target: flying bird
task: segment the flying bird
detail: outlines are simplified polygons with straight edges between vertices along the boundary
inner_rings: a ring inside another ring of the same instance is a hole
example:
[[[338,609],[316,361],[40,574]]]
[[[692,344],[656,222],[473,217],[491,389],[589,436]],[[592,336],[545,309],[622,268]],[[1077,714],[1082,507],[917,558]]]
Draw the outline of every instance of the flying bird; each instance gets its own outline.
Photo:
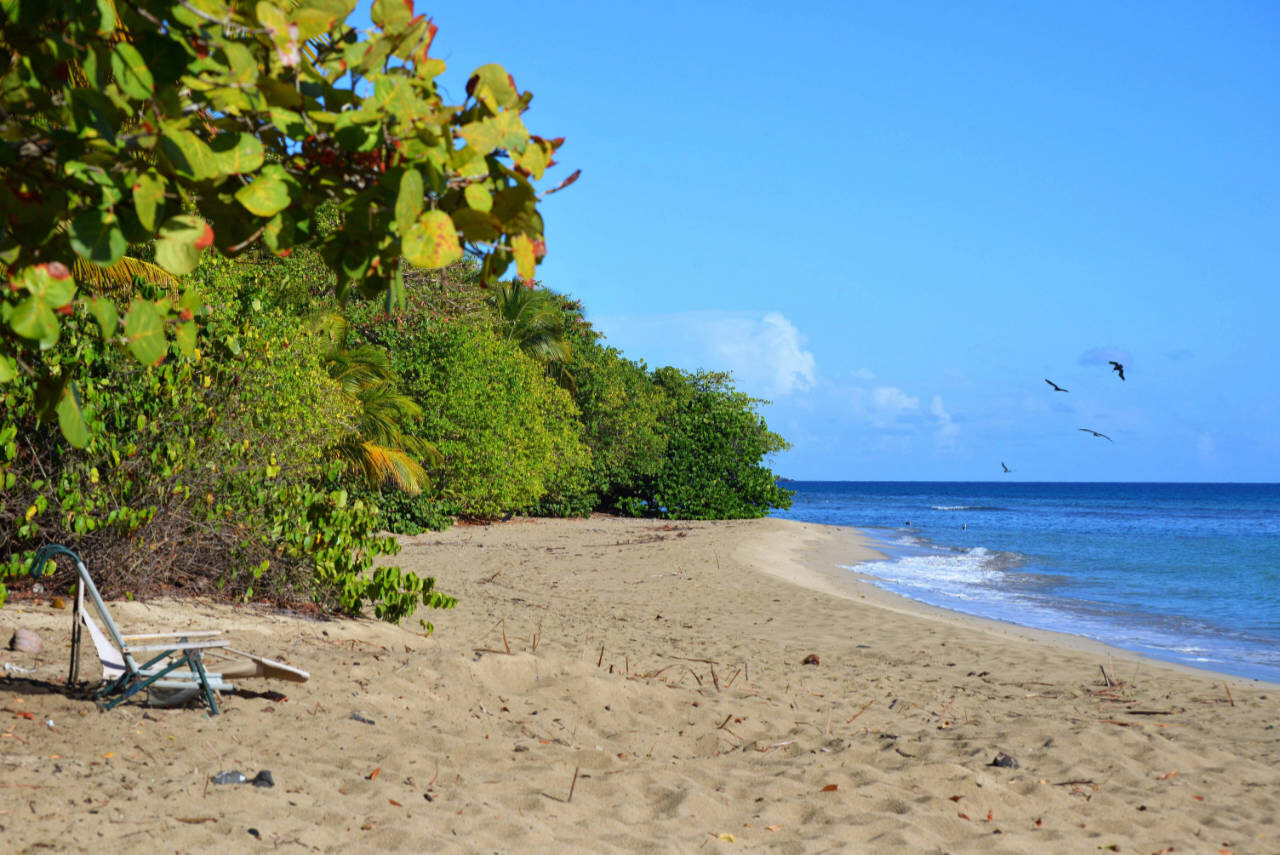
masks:
[[[1118,373],[1121,380],[1124,381],[1124,366],[1120,363],[1116,361],[1109,361],[1109,363],[1113,368],[1114,371]]]
[[[1012,472],[1002,460],[1001,464],[1004,473],[1007,474]]]
[[[1090,433],[1094,436],[1104,438],[1109,440],[1107,441],[1113,441],[1110,437],[1102,433],[1086,428],[1081,428],[1078,430]]]
[[[1054,391],[1061,392],[1068,392],[1070,391],[1059,386],[1055,383],[1047,378],[1045,378],[1045,382],[1051,386]]]

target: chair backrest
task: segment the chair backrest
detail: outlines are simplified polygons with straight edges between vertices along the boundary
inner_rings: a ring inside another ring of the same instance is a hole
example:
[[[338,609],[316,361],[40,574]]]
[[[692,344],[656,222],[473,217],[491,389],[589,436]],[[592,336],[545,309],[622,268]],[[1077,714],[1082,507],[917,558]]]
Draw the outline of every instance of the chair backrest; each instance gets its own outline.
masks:
[[[64,555],[73,560],[78,576],[74,620],[78,622],[81,616],[88,617],[84,607],[84,596],[86,592],[103,623],[110,640],[114,641],[115,658],[120,668],[136,675],[139,671],[137,663],[129,653],[120,631],[110,614],[81,558],[67,547],[57,544],[50,544],[41,548],[36,554],[29,569],[30,574],[34,579],[42,576],[45,563],[55,555]],[[103,659],[103,648],[98,645],[101,632],[89,619],[85,623],[92,636],[97,631],[94,641],[100,655]],[[78,651],[73,651],[73,671],[78,670]],[[79,638],[73,637],[73,646]]]
[[[80,617],[93,642],[98,656],[103,666],[103,679],[109,681],[117,678],[124,674],[127,668],[124,656],[119,649],[115,647],[87,611],[82,611]]]

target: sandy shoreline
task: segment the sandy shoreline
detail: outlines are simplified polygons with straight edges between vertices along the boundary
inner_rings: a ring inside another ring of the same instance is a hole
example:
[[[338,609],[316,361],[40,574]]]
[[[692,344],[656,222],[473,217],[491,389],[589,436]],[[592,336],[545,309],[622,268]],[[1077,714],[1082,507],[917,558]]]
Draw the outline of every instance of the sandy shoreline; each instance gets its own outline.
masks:
[[[225,627],[237,645],[311,671],[307,685],[242,682],[242,689],[285,692],[288,700],[231,696],[223,716],[129,705],[102,715],[51,682],[64,675],[69,616],[46,605],[14,604],[0,611],[0,634],[25,626],[46,639],[43,658],[0,651],[0,661],[35,670],[29,678],[0,680],[0,826],[7,851],[205,851],[724,852],[1280,852],[1275,806],[1280,786],[1280,690],[1275,686],[1157,662],[1080,639],[970,618],[896,599],[838,568],[873,550],[852,530],[778,520],[690,523],[595,518],[458,528],[407,539],[399,564],[438,576],[441,589],[462,599],[454,611],[432,613],[434,637],[369,621],[319,622],[256,610],[187,602],[112,605],[132,629]],[[226,769],[273,772],[274,789],[208,786],[208,776]],[[987,766],[1000,751],[1018,759],[1018,769]],[[1106,687],[1099,664],[1123,685]]]

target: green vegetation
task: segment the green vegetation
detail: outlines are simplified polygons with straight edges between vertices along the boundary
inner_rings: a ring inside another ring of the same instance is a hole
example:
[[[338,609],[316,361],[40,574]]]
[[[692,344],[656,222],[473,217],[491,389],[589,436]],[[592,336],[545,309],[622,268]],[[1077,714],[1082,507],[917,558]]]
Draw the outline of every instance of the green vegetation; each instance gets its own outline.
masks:
[[[574,302],[533,285],[544,247],[538,202],[553,190],[534,191],[562,141],[532,136],[522,123],[530,98],[499,65],[483,66],[470,77],[462,105],[445,104],[435,82],[445,65],[427,53],[436,27],[395,0],[376,0],[371,34],[348,29],[346,0],[304,0],[287,6],[146,0],[117,9],[107,0],[45,4],[0,0],[0,259],[8,276],[0,304],[0,578],[21,574],[35,548],[65,542],[85,557],[108,596],[186,590],[242,599],[316,603],[322,610],[400,620],[419,608],[454,605],[434,582],[383,562],[400,548],[392,536],[447,526],[455,517],[496,518],[516,514],[585,515],[595,510],[696,518],[757,516],[790,502],[762,461],[786,446],[724,375],[653,371],[605,345]]]

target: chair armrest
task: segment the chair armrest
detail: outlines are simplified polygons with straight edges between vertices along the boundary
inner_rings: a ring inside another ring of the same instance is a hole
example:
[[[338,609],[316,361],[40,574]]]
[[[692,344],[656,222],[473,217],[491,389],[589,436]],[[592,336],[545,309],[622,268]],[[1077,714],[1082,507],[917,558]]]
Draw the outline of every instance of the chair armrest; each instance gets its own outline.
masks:
[[[157,633],[126,635],[120,637],[125,641],[132,640],[157,639],[168,638],[196,638],[218,636],[224,633],[219,630],[210,630],[208,631],[199,631],[177,632]]]
[[[230,642],[226,640],[212,640],[201,642],[190,642],[152,645],[126,645],[126,652],[195,650],[200,649],[225,648],[229,646]]]

